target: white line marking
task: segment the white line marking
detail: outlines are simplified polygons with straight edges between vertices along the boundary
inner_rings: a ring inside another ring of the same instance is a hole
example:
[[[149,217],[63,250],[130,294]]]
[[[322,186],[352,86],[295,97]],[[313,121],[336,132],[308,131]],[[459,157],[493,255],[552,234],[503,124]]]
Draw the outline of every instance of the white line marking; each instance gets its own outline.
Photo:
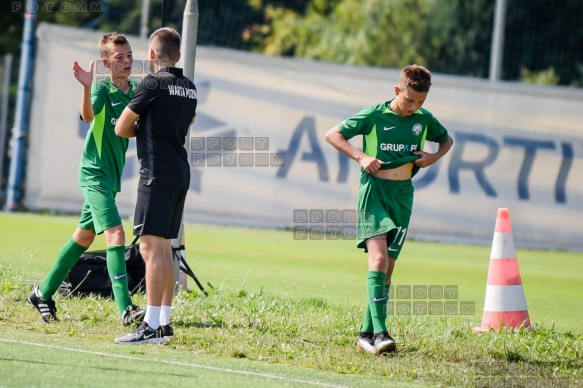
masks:
[[[184,362],[142,358],[102,352],[79,349],[69,348],[56,345],[51,345],[26,341],[19,341],[0,338],[0,342],[4,342],[18,344],[56,349],[67,351],[89,354],[100,356],[107,356],[115,358],[125,359],[146,362],[162,363],[166,364],[182,366],[223,372],[237,374],[261,377],[270,379],[281,380],[295,383],[306,384],[328,387],[342,387],[344,386],[330,384],[317,381],[302,380],[290,378],[269,374],[239,370],[189,363]]]

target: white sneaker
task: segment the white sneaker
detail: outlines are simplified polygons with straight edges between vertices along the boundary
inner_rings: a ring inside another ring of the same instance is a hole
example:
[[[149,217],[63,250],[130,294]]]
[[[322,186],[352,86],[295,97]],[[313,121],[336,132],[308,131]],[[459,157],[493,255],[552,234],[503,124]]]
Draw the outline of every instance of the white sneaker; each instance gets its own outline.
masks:
[[[378,354],[389,352],[396,352],[396,343],[392,337],[386,332],[382,332],[375,335],[374,342],[374,346]]]
[[[116,338],[115,342],[119,344],[124,344],[128,345],[148,343],[163,344],[166,340],[162,333],[161,328],[155,329],[150,328],[146,321],[143,321],[134,331],[123,336]]]
[[[372,333],[362,333],[361,331],[357,344],[357,348],[371,354],[376,354],[377,350],[375,346],[374,347],[374,342]]]

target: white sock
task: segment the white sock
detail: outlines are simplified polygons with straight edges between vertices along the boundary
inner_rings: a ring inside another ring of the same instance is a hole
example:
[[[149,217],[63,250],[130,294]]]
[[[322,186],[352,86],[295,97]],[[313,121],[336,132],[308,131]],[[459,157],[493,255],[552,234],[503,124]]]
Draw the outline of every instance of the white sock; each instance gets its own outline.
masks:
[[[160,325],[166,325],[170,324],[170,316],[171,306],[166,306],[162,305],[161,307],[159,321]]]
[[[160,326],[160,314],[161,306],[155,306],[147,305],[146,309],[146,313],[144,319],[145,322],[147,322],[148,326],[154,330],[159,328]]]

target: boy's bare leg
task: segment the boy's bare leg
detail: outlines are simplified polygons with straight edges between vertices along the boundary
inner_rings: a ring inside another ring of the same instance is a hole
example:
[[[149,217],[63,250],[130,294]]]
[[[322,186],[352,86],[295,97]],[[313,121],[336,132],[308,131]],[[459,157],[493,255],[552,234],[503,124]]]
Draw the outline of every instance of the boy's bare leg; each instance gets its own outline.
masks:
[[[74,233],[73,234],[73,241],[80,245],[81,246],[88,248],[92,245],[95,239],[96,235],[94,231],[89,229],[82,229],[77,227]]]
[[[105,230],[104,234],[107,246],[121,245],[125,245],[125,233],[122,224],[115,226]]]

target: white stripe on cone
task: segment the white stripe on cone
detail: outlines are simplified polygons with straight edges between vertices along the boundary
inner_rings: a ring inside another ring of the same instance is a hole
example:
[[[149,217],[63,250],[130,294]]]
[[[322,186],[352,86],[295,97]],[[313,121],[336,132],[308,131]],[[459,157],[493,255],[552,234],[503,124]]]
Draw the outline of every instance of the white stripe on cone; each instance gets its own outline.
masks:
[[[522,285],[508,285],[504,286],[494,285],[487,285],[486,290],[486,296],[485,300],[484,311],[495,312],[520,311],[526,311],[527,308]]]
[[[491,259],[501,259],[516,258],[516,253],[512,233],[502,232],[495,232],[492,245],[491,255]]]

